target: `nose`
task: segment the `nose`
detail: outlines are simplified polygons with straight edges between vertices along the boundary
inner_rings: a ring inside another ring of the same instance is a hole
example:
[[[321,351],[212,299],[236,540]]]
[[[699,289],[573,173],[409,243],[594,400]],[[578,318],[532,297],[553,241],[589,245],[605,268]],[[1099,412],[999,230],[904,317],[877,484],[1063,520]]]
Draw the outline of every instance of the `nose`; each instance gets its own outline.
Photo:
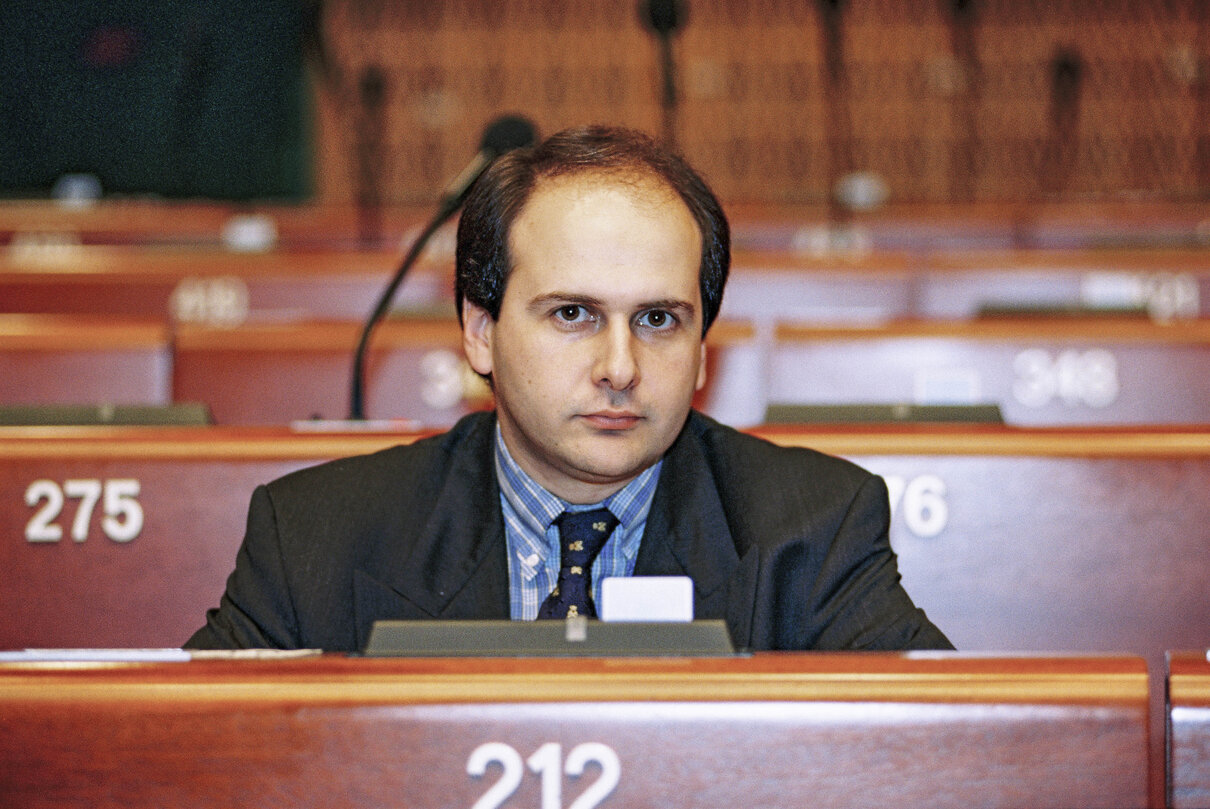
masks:
[[[598,354],[594,371],[594,378],[597,384],[604,385],[615,391],[622,391],[633,387],[639,380],[639,368],[635,351],[634,337],[627,324],[615,323],[598,335]]]

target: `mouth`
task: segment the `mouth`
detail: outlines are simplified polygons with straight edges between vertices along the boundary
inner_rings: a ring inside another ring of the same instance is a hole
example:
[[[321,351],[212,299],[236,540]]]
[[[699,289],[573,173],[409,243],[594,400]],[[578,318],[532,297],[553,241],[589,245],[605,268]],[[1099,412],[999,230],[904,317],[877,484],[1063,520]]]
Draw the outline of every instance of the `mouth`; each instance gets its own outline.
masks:
[[[608,431],[620,431],[630,429],[637,425],[642,419],[639,415],[626,411],[600,411],[586,414],[581,417],[596,429]]]

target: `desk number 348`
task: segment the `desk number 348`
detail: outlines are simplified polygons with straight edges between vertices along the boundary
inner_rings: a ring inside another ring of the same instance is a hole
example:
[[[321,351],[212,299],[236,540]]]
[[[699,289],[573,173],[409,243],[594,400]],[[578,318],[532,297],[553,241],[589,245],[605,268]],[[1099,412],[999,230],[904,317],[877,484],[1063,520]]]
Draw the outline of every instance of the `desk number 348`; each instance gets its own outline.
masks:
[[[40,479],[30,484],[25,492],[25,504],[36,511],[25,527],[25,538],[30,542],[57,542],[63,538],[63,526],[58,522],[63,512],[68,497],[79,501],[70,524],[70,536],[76,542],[84,542],[88,536],[94,510],[101,503],[103,515],[100,524],[102,532],[112,541],[124,543],[135,539],[143,529],[144,513],[138,498],[140,491],[140,481],[133,479],[68,479],[61,485],[52,480]]]
[[[484,777],[491,763],[499,764],[502,769],[499,779],[481,796],[471,809],[498,809],[514,794],[521,784],[526,766],[541,778],[541,809],[562,809],[562,775],[577,777],[582,775],[588,762],[596,762],[601,769],[600,776],[572,802],[567,809],[594,809],[611,794],[619,782],[621,765],[616,752],[607,745],[595,742],[580,744],[573,748],[563,762],[561,745],[553,742],[544,744],[523,763],[520,753],[510,745],[498,742],[490,742],[479,746],[471,754],[467,762],[467,773],[476,778]]]

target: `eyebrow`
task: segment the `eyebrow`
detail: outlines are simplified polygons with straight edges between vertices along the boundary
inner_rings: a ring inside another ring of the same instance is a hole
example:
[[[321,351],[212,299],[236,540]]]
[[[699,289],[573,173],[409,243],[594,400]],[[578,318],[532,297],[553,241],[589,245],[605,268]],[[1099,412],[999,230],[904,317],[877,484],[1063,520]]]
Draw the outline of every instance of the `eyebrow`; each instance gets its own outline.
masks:
[[[604,301],[598,297],[572,293],[552,292],[535,297],[529,303],[527,307],[531,312],[540,312],[551,306],[564,305],[579,305],[596,308],[604,308]],[[696,314],[696,308],[691,302],[679,299],[668,298],[642,302],[635,308],[635,312],[659,309],[679,313],[686,317],[691,318]]]

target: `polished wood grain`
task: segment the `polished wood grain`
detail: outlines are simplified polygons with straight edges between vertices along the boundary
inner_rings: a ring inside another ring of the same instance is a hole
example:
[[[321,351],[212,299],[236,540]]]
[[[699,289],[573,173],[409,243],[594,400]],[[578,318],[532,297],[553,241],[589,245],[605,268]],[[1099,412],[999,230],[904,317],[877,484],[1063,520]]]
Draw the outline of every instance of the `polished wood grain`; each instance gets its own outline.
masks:
[[[300,419],[338,419],[347,416],[353,353],[363,326],[356,321],[308,321],[304,323],[250,324],[227,328],[181,325],[176,328],[173,346],[173,399],[206,402],[217,424],[281,424]],[[398,317],[385,320],[374,330],[366,365],[366,414],[373,418],[405,419],[419,427],[448,427],[468,412],[491,405],[491,391],[463,359],[461,330],[453,311],[429,317]],[[714,348],[751,341],[754,332],[748,323],[719,322],[708,337],[708,387],[699,393],[695,403],[708,410],[713,397],[722,395],[710,383],[720,353]]]
[[[1063,318],[990,318],[964,322],[914,320],[848,327],[781,323],[768,347],[769,360],[764,390],[770,404],[833,403],[997,404],[1009,424],[1028,426],[1111,424],[1194,424],[1210,421],[1210,320],[1175,321],[1164,325],[1143,317],[1081,317]]]
[[[327,247],[248,253],[215,247],[151,247],[144,245],[65,245],[60,247],[13,249],[0,253],[0,300],[4,311],[22,313],[97,314],[229,325],[246,322],[295,320],[317,316],[365,319],[400,262],[402,248],[392,245],[369,250]],[[396,298],[397,305],[424,307],[452,299],[452,246],[429,253],[413,270]]]
[[[1165,650],[1197,645],[1210,629],[1199,607],[1210,576],[1204,554],[1210,523],[1210,433],[1203,429],[1163,430],[1094,429],[1026,430],[986,426],[900,426],[875,429],[766,427],[755,432],[782,444],[808,446],[854,459],[891,480],[894,512],[891,535],[907,590],[962,650],[1129,651],[1161,664]],[[22,619],[0,625],[0,646],[153,646],[178,644],[200,623],[203,610],[216,603],[240,540],[248,498],[254,486],[303,466],[415,440],[415,432],[334,432],[326,430],[269,428],[7,428],[0,431],[0,524],[10,537],[3,550],[0,608]],[[67,536],[78,502],[68,498],[57,521],[65,533],[59,542],[28,542],[24,536],[38,509],[25,500],[35,480],[138,480],[145,523],[138,538],[117,543],[104,534],[99,506],[81,542]]]
[[[1100,241],[1127,246],[1088,248],[1078,237],[1070,248],[1045,247],[1049,237],[1030,237],[1030,215],[1007,205],[995,211],[951,209],[877,213],[838,225],[811,208],[738,205],[733,219],[734,253],[723,315],[736,320],[819,319],[827,321],[899,318],[948,319],[973,317],[986,309],[1136,310],[1163,320],[1210,316],[1210,254],[1187,211],[1171,226],[1187,236],[1145,247],[1128,234],[1142,222],[1121,216],[1106,224]],[[263,252],[231,250],[215,238],[173,237],[170,211],[162,235],[137,241],[91,242],[92,234],[55,230],[63,214],[48,217],[46,231],[12,232],[8,248],[0,252],[0,299],[6,312],[155,316],[190,322],[232,322],[219,305],[234,296],[242,307],[235,322],[315,318],[362,318],[368,314],[423,220],[417,211],[391,215],[391,234],[369,246],[359,244],[341,223],[353,215],[321,207],[313,213],[313,233],[307,237],[307,213],[272,211],[265,215],[282,229],[281,239]],[[450,305],[453,286],[453,231],[450,225],[434,239],[397,295],[399,306]],[[201,216],[212,230],[214,213]],[[0,204],[0,239],[3,235],[3,208]]]
[[[19,405],[68,404],[125,404],[162,405],[170,402],[172,365],[168,329],[161,320],[117,320],[96,315],[81,316],[0,314],[0,404]]]
[[[1168,662],[1167,699],[1168,725],[1168,800],[1173,809],[1194,809],[1210,805],[1210,655],[1204,647],[1201,651],[1172,653]]]
[[[789,796],[808,795],[827,806],[985,807],[1136,807],[1145,805],[1147,786],[1147,679],[1143,661],[1132,658],[970,658],[939,656],[764,654],[728,659],[374,660],[326,657],[281,662],[215,660],[145,665],[0,665],[0,716],[8,730],[0,739],[7,774],[0,782],[0,799],[8,805],[57,806],[83,799],[93,806],[240,806],[311,803],[329,806],[470,806],[499,778],[498,765],[479,778],[466,772],[474,750],[487,743],[506,745],[526,757],[553,741],[567,757],[580,745],[605,745],[618,759],[618,783],[605,806],[785,806]],[[540,778],[526,772],[509,805],[539,806]],[[595,764],[582,777],[558,779],[569,801],[598,778]]]
[[[174,342],[173,396],[178,401],[206,401],[217,424],[280,424],[308,418],[340,419],[347,416],[353,357],[362,326],[356,321],[324,321],[301,324],[245,325],[233,328],[178,327]],[[418,426],[449,426],[465,414],[490,402],[490,391],[463,360],[461,332],[455,317],[388,319],[375,330],[366,365],[366,414],[374,418],[406,418]]]

